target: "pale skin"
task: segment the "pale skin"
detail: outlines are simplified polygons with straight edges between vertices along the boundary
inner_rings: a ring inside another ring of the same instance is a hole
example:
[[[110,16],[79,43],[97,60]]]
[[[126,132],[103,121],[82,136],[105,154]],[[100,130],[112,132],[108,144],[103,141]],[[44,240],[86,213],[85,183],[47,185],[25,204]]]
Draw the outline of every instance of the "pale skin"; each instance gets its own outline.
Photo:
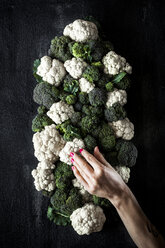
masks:
[[[134,242],[138,248],[165,248],[165,241],[161,235],[151,223],[144,213],[137,201],[135,197],[129,188],[124,182],[120,176],[110,164],[105,160],[103,156],[100,152],[98,147],[95,147],[93,155],[88,152],[83,148],[81,152],[82,157],[75,153],[71,154],[73,166],[72,167],[75,176],[78,180],[90,194],[94,194],[94,195],[108,199],[112,203],[116,209],[127,230]]]

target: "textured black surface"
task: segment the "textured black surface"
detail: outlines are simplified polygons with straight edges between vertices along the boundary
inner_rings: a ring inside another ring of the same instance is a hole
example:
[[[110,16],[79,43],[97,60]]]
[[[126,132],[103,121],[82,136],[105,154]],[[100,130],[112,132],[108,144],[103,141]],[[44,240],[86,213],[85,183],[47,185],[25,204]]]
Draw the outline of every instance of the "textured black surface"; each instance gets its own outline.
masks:
[[[5,1],[1,0],[0,5],[0,133],[0,194],[0,248],[6,248],[10,247],[17,248],[31,248],[35,247],[42,248],[99,247],[128,248],[135,247],[123,225],[120,221],[113,225],[107,224],[102,232],[82,237],[77,235],[71,227],[58,227],[48,221],[46,216],[47,200],[34,189],[31,171],[36,165],[37,161],[33,155],[31,121],[36,112],[36,105],[32,99],[32,92],[35,85],[35,81],[32,76],[32,66],[33,60],[46,54],[51,39],[56,35],[60,35],[65,25],[78,18],[91,14],[101,21],[115,47],[116,52],[126,57],[133,67],[133,84],[128,96],[128,116],[135,125],[135,136],[134,141],[139,151],[139,155],[136,166],[132,169],[131,178],[129,184],[146,214],[165,236],[164,222],[165,218],[165,184],[164,175],[165,171],[164,160],[165,148],[164,144],[165,134],[165,85],[164,81],[165,55],[164,45],[165,41],[165,7],[161,1],[132,1],[106,0],[59,1],[55,0],[31,1]]]

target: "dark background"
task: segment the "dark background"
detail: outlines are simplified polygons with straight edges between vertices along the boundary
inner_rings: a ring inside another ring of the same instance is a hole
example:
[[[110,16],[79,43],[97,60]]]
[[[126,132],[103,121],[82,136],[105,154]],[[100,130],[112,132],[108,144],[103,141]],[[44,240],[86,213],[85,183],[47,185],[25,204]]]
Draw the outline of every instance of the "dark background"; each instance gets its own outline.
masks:
[[[61,35],[64,27],[75,19],[91,14],[101,22],[115,48],[116,52],[127,58],[128,62],[133,66],[132,87],[129,91],[127,109],[129,118],[135,125],[135,135],[134,142],[138,148],[139,154],[136,166],[132,170],[129,185],[149,219],[153,222],[161,233],[165,235],[164,223],[165,219],[165,184],[164,175],[165,171],[164,158],[165,150],[164,146],[165,132],[164,128],[165,122],[165,85],[164,81],[165,69],[165,51],[164,47],[165,39],[165,7],[162,1],[103,0],[61,1],[46,0],[42,1],[5,1],[1,0],[0,5],[0,132],[0,156],[1,160],[0,165],[0,247],[27,248],[43,248],[100,247],[127,248],[136,247],[129,236],[121,221],[114,224],[110,223],[105,225],[103,231],[87,236],[78,236],[72,227],[59,227],[51,223],[46,217],[47,199],[35,190],[31,174],[31,170],[36,167],[37,161],[33,155],[31,121],[36,112],[36,105],[32,99],[32,92],[35,85],[35,81],[32,76],[32,64],[35,59],[46,54],[51,40],[56,35]]]

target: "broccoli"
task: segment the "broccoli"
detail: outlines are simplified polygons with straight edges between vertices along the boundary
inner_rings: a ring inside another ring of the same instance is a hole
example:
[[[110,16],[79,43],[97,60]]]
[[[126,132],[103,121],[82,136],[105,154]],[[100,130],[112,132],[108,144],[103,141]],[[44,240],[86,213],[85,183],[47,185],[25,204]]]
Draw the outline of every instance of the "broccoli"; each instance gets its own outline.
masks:
[[[70,94],[67,92],[63,91],[63,88],[60,92],[59,97],[59,99],[65,102],[66,102],[66,97]]]
[[[67,104],[72,105],[76,103],[77,99],[78,98],[74,95],[68,95],[65,99],[65,100]]]
[[[56,129],[58,129],[63,135],[64,140],[68,141],[72,141],[75,138],[81,139],[81,136],[79,128],[77,128],[73,126],[70,124],[70,120],[68,120],[60,124],[56,125]]]
[[[71,117],[71,121],[73,125],[78,125],[79,127],[80,123],[82,117],[82,113],[80,112],[74,112]]]
[[[35,102],[46,107],[48,109],[50,108],[53,103],[58,101],[59,99],[59,91],[56,87],[45,82],[43,82],[41,83],[36,85],[33,92],[33,98]]]
[[[115,86],[116,87],[120,89],[125,90],[130,88],[130,79],[127,74],[126,72],[122,72],[120,73],[113,78],[112,82]]]
[[[72,42],[69,44],[70,50],[73,56],[77,58],[81,58],[85,60],[91,61],[92,57],[90,55],[90,49],[88,44],[84,44],[76,42],[74,43]]]
[[[116,149],[118,153],[118,160],[120,165],[131,167],[135,165],[137,156],[138,154],[137,148],[135,146],[131,141],[127,141],[120,139],[122,140],[118,140],[116,145]]]
[[[64,190],[70,188],[72,185],[72,180],[74,177],[73,173],[69,165],[63,162],[59,161],[56,164],[56,166],[55,170],[54,175],[56,186],[59,189]]]
[[[107,91],[112,92],[114,90],[114,86],[112,82],[108,82],[105,86]]]
[[[98,81],[100,77],[100,73],[98,68],[95,66],[88,65],[85,69],[82,75],[82,77],[86,79],[90,82],[93,83],[94,81]]]
[[[73,78],[72,78],[68,73],[64,79],[63,88],[64,86],[64,91],[68,92],[74,95],[76,95],[79,90],[79,82]]]
[[[37,73],[37,69],[40,64],[40,60],[38,59],[36,59],[33,64],[33,75],[38,83],[41,83],[43,81],[41,75],[40,77]]]
[[[56,125],[56,129],[59,130],[60,133],[63,134],[67,131],[66,130],[67,126],[71,124],[71,121],[69,120],[64,121],[63,123]]]
[[[48,52],[51,57],[61,60],[63,62],[72,58],[72,56],[70,52],[68,44],[72,41],[71,40],[69,37],[64,36],[58,37],[56,36],[55,38],[51,40],[51,44],[50,47],[49,52]]]
[[[45,126],[48,126],[54,123],[46,114],[38,114],[32,121],[32,131],[35,132],[39,132],[43,130]]]
[[[54,209],[59,213],[67,217],[69,217],[72,213],[75,210],[83,205],[82,201],[82,197],[79,192],[79,189],[75,188],[72,188],[68,190],[65,190],[65,191],[58,188],[55,191],[54,195],[52,196],[50,201],[53,206]]]
[[[88,104],[89,102],[88,94],[85,92],[80,92],[78,96],[78,99],[80,103],[84,104]]]
[[[106,101],[107,96],[105,90],[97,88],[94,88],[94,89],[90,91],[88,95],[89,97],[89,101],[91,105],[96,107],[99,106],[104,105]]]
[[[38,114],[46,114],[47,110],[48,111],[46,107],[44,106],[39,106],[37,109]]]
[[[90,152],[93,152],[94,148],[97,146],[97,142],[95,138],[90,135],[87,135],[84,140],[85,145],[86,149]]]
[[[114,132],[110,126],[106,123],[102,123],[101,126],[98,136],[98,138],[100,145],[101,146],[103,150],[108,151],[113,149],[111,148],[114,148],[116,142]]]
[[[105,88],[107,83],[111,80],[110,79],[109,75],[105,74],[104,73],[101,77],[96,83],[99,88]]]
[[[108,199],[99,197],[95,195],[92,196],[94,204],[97,205],[101,206],[102,207],[107,207],[107,208],[111,207],[111,204],[109,200]]]
[[[48,206],[47,215],[48,219],[51,221],[53,221],[56,225],[60,225],[65,226],[72,224],[70,222],[70,220],[69,216],[66,216],[60,213],[56,212],[54,208],[52,206]]]
[[[98,118],[95,116],[86,116],[82,118],[81,121],[80,126],[81,124],[81,129],[85,135],[85,133],[90,133],[91,131],[92,130],[96,128],[98,123]]]
[[[125,118],[126,118],[127,114],[125,110],[118,101],[117,103],[115,103],[110,107],[104,111],[105,119],[109,122],[111,122],[121,120]]]
[[[77,111],[81,111],[83,106],[83,104],[82,103],[78,101],[78,103],[77,101],[74,105],[74,110]]]
[[[101,107],[96,107],[87,105],[83,105],[82,112],[86,114],[87,115],[96,116],[100,116],[98,117],[102,116],[103,112]]]

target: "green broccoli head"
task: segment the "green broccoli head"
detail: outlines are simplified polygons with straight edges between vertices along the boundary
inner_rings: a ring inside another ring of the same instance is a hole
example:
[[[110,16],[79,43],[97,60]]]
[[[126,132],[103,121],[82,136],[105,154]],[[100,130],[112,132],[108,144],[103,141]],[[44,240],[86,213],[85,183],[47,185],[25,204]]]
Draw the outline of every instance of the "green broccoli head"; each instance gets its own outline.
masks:
[[[95,138],[90,135],[87,135],[84,139],[85,146],[86,148],[89,152],[93,152],[95,147],[97,146],[97,142]]]
[[[80,103],[84,104],[88,104],[89,102],[88,94],[85,92],[80,92],[78,96],[78,99]]]
[[[83,58],[81,59],[91,61],[90,50],[89,46],[87,45],[89,44],[85,44],[76,42],[72,42],[68,45],[70,46],[70,50],[73,56],[77,58]]]
[[[83,106],[83,104],[82,103],[78,101],[78,103],[77,101],[74,105],[74,110],[77,111],[81,111]]]
[[[67,74],[64,79],[64,81],[63,85],[64,91],[68,92],[74,95],[76,95],[79,90],[79,84],[78,80],[76,80],[73,78],[68,74]]]
[[[81,121],[80,126],[81,124],[81,129],[84,134],[86,133],[90,133],[91,131],[92,130],[96,128],[98,124],[98,120],[99,121],[97,117],[95,116],[86,116],[82,118]]]
[[[127,114],[125,110],[119,102],[115,103],[110,107],[107,109],[105,109],[104,113],[106,121],[111,122],[121,120],[125,118],[126,118]]]
[[[85,69],[82,75],[82,77],[86,79],[91,83],[95,82],[93,81],[98,81],[100,77],[100,73],[98,68],[96,66],[88,65]]]
[[[73,125],[79,126],[80,124],[81,119],[82,117],[82,113],[80,112],[74,112],[71,117],[71,121]]]
[[[100,131],[98,135],[98,139],[101,147],[104,151],[109,151],[113,149],[115,147],[116,141],[115,137],[114,132],[110,126],[106,123],[102,123],[101,126]]]
[[[70,120],[66,120],[66,121],[60,124],[56,125],[56,129],[58,129],[63,135],[64,140],[68,141],[72,141],[75,138],[81,139],[81,136],[79,128],[77,128],[71,125],[71,121]]]
[[[85,105],[87,104],[83,105],[82,112],[86,114],[86,115],[97,116],[101,117],[103,113],[102,108],[100,107],[96,107],[89,105]]]
[[[43,130],[45,126],[48,126],[54,123],[46,114],[38,114],[32,121],[32,131],[35,132],[39,132]]]
[[[47,110],[48,111],[46,107],[44,106],[39,106],[37,109],[38,114],[46,114]]]
[[[114,90],[114,86],[112,82],[108,82],[105,86],[107,91],[110,92],[112,92]]]
[[[66,216],[55,211],[55,210],[52,206],[48,206],[47,215],[47,216],[49,220],[54,222],[56,225],[60,225],[65,226],[70,225],[70,220],[69,216]]]
[[[49,55],[54,58],[61,60],[63,62],[72,58],[72,56],[70,52],[68,44],[72,41],[71,40],[69,37],[64,36],[58,37],[56,36],[55,38],[51,40],[51,43],[49,51]]]
[[[131,167],[135,165],[138,153],[137,149],[134,144],[130,141],[126,141],[121,139],[122,140],[118,140],[116,145],[116,149],[118,153],[118,160],[120,165]]]
[[[92,196],[93,200],[93,201],[95,205],[99,205],[99,206],[108,208],[112,206],[110,205],[112,205],[108,199],[99,197],[95,195]]]
[[[107,74],[103,74],[101,77],[96,83],[99,88],[105,88],[107,83],[110,81],[110,76]]]
[[[72,105],[76,103],[77,99],[78,98],[74,95],[68,95],[65,99],[65,100],[67,104]]]
[[[105,90],[98,88],[94,88],[94,89],[90,91],[88,95],[89,97],[89,101],[91,105],[96,107],[99,106],[104,105],[106,101],[107,96]]]
[[[130,88],[130,82],[131,82],[129,77],[128,76],[126,72],[122,72],[120,73],[113,77],[115,78],[112,79],[112,83],[116,86],[115,87],[119,89],[125,90]]]
[[[41,83],[36,85],[33,92],[33,98],[35,102],[46,107],[48,109],[50,108],[52,104],[58,101],[59,101],[59,91],[56,87],[45,82],[43,82]]]

